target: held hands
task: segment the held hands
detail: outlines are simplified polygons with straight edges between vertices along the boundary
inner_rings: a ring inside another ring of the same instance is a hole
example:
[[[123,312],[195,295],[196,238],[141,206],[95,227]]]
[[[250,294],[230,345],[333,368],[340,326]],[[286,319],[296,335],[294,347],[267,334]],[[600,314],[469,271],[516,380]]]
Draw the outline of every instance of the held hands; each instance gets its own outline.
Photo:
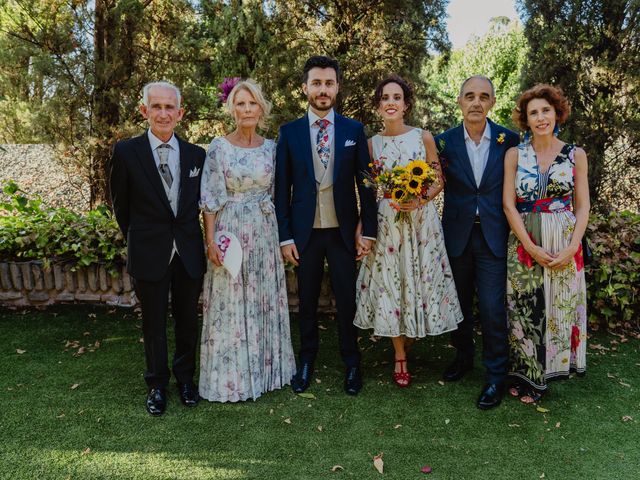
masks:
[[[534,245],[533,249],[528,251],[529,255],[532,257],[535,262],[546,268],[549,268],[550,263],[556,259],[556,255],[549,252],[543,248],[537,245]]]
[[[285,262],[291,263],[295,266],[299,266],[299,255],[295,243],[291,243],[283,246],[281,246],[281,252]]]
[[[416,209],[421,207],[425,203],[421,199],[416,198],[403,202],[391,202],[392,206],[398,211],[403,212],[410,212]]]
[[[362,238],[362,223],[358,222],[355,235],[356,256],[356,260],[360,260],[370,253],[373,244],[373,240]]]
[[[575,248],[570,245],[556,254],[554,259],[547,265],[548,268],[555,269],[560,269],[564,267],[573,261],[574,257],[578,250],[577,246]]]
[[[222,266],[223,255],[221,251],[215,242],[216,241],[212,241],[207,244],[206,252],[208,260],[218,267]]]

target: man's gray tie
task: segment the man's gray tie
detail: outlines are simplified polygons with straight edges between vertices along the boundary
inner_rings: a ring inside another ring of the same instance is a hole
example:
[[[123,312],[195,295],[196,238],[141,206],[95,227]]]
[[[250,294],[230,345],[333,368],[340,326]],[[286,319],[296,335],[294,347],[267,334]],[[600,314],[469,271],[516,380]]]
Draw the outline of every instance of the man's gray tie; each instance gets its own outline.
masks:
[[[173,179],[168,163],[169,150],[173,148],[168,144],[162,144],[156,148],[160,162],[159,165],[159,170],[162,177],[168,188],[171,188],[172,183]]]

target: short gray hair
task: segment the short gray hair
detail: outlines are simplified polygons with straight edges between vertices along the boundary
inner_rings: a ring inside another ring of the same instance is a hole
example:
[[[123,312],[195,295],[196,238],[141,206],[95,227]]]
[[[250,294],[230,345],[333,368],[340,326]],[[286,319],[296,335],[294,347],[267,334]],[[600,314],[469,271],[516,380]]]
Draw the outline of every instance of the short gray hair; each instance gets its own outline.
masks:
[[[143,97],[142,101],[145,106],[149,106],[148,103],[149,91],[153,88],[166,88],[171,89],[175,92],[177,100],[177,107],[179,108],[181,104],[181,93],[178,87],[173,84],[169,82],[163,81],[157,82],[151,82],[146,84],[143,88]]]
[[[229,94],[225,106],[227,111],[233,118],[233,107],[237,93],[241,90],[245,90],[251,94],[263,111],[258,123],[259,127],[265,129],[270,116],[272,105],[264,96],[261,86],[255,80],[248,78],[248,79],[239,81],[234,87]]]
[[[495,88],[493,83],[489,77],[482,75],[472,75],[464,80],[460,88],[459,95],[459,97],[461,97],[465,86],[470,80],[475,79],[481,79],[486,81],[490,84],[492,95],[492,97],[495,97]]]

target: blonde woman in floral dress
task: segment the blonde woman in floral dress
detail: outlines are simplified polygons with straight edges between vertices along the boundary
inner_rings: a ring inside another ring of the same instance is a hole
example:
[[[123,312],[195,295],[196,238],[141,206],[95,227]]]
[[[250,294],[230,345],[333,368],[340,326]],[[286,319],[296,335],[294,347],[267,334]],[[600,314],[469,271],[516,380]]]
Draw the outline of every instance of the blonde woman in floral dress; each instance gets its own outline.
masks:
[[[363,329],[372,329],[375,336],[390,337],[394,346],[395,364],[393,378],[398,387],[408,387],[412,380],[407,367],[406,346],[417,338],[445,333],[455,329],[463,319],[445,247],[441,224],[437,211],[431,200],[440,193],[444,185],[441,180],[430,188],[427,201],[416,200],[395,204],[388,198],[380,199],[378,207],[378,236],[373,251],[363,259],[357,282],[357,311],[354,324]],[[442,178],[434,141],[431,133],[404,124],[404,116],[409,113],[413,103],[413,93],[409,85],[400,77],[394,75],[379,83],[374,94],[374,103],[384,122],[384,131],[368,140],[371,157],[383,161],[387,169],[397,165],[407,165],[412,160],[421,158],[437,169],[438,177]],[[397,210],[410,213],[411,222],[395,221]]]
[[[204,214],[206,248],[209,261],[203,289],[204,307],[199,388],[201,397],[211,401],[232,402],[256,399],[264,393],[288,385],[296,368],[290,334],[288,306],[283,260],[280,252],[275,214],[272,198],[274,174],[275,143],[258,135],[255,127],[263,125],[270,108],[258,85],[252,80],[238,82],[228,96],[225,106],[236,122],[236,130],[227,136],[212,139],[203,168],[200,206]],[[215,231],[230,231],[240,240],[243,253],[241,269],[235,280],[221,265],[222,255],[214,240]]]
[[[557,125],[564,122],[570,113],[570,107],[561,90],[550,85],[540,84],[522,93],[512,116],[531,139],[508,151],[505,158],[504,209],[512,230],[508,247],[508,263],[507,304],[510,333],[511,369],[510,376],[516,381],[509,392],[525,403],[535,403],[547,389],[547,380],[568,377],[572,370],[582,375],[586,368],[586,288],[581,241],[587,225],[590,206],[588,186],[586,153],[581,149],[563,142],[556,137]]]

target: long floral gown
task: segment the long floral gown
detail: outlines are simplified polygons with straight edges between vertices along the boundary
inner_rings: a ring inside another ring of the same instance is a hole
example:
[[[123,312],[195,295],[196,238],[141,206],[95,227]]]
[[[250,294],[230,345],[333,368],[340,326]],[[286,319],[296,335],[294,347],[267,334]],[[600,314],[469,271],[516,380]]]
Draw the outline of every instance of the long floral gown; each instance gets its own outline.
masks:
[[[209,261],[204,283],[204,306],[201,345],[199,391],[202,397],[212,401],[233,402],[259,398],[262,393],[280,388],[289,383],[296,367],[291,342],[284,268],[279,245],[274,207],[271,199],[274,177],[275,142],[268,140],[256,148],[236,147],[222,136],[211,141],[203,169],[200,208],[208,212],[217,212],[215,229],[230,231],[239,239],[243,252],[241,271],[234,280],[223,267],[216,267]]]
[[[382,198],[378,205],[378,235],[372,252],[362,262],[357,281],[357,309],[354,324],[361,329],[373,329],[373,335],[391,337],[404,336],[415,338],[441,334],[455,329],[463,319],[445,246],[441,223],[436,208],[432,202],[411,212],[411,222],[395,222],[396,211],[389,205],[391,200]],[[374,158],[384,160],[385,167],[391,168],[395,165],[405,165],[415,159],[427,160],[421,129],[413,129],[404,134],[396,136],[373,136],[372,141]]]
[[[525,382],[537,390],[545,391],[549,379],[565,377],[572,371],[583,373],[586,368],[586,287],[582,251],[581,246],[572,262],[560,270],[545,269],[535,262],[512,232],[509,239],[508,260],[507,304],[510,333],[509,339],[512,365],[510,375]],[[570,244],[576,220],[571,208],[574,185],[575,162],[574,158],[575,146],[566,144],[545,173],[540,171],[535,152],[529,142],[518,146],[518,163],[516,181],[517,206],[527,230],[534,242],[552,253],[557,253]]]

